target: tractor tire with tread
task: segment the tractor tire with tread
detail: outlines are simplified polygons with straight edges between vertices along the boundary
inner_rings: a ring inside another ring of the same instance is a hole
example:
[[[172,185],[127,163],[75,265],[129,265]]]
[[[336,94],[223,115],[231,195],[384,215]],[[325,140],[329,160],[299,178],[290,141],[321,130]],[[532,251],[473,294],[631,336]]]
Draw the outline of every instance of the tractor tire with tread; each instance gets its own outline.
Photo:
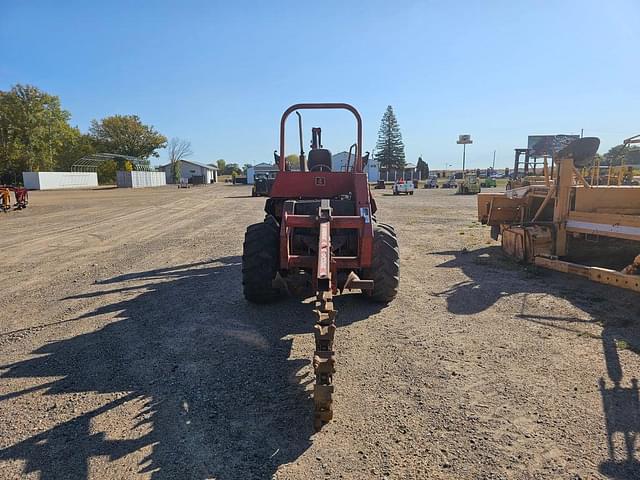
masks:
[[[373,290],[365,294],[374,302],[388,303],[396,297],[399,285],[399,247],[395,231],[392,226],[385,224],[376,224],[374,228],[373,255],[371,268],[367,269],[362,272],[362,278],[369,279],[374,281]]]
[[[280,291],[272,285],[278,271],[279,251],[279,227],[277,221],[271,216],[267,216],[263,222],[251,225],[246,229],[242,259],[242,280],[244,296],[249,301],[253,303],[268,303],[277,300],[280,296]]]

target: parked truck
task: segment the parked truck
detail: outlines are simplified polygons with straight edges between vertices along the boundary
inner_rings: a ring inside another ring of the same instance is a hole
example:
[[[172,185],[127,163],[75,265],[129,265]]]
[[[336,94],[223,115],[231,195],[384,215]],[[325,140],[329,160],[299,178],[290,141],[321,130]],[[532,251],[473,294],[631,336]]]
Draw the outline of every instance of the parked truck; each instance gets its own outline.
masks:
[[[411,181],[405,181],[404,179],[400,179],[394,183],[393,188],[393,195],[397,195],[404,194],[413,195],[414,191],[414,183]]]

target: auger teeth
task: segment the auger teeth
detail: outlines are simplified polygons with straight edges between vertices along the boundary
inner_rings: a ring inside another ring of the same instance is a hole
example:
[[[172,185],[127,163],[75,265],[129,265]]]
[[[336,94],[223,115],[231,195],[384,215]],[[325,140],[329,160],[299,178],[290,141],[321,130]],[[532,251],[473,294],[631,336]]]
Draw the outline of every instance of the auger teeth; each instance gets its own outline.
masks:
[[[335,321],[336,313],[333,307],[332,292],[328,291],[318,292],[315,312],[317,316],[314,332],[316,348],[313,359],[313,364],[316,381],[314,388],[314,425],[318,431],[322,426],[333,418],[332,401],[332,395],[334,391],[333,378],[335,371],[335,353],[333,349],[333,342],[336,329]]]

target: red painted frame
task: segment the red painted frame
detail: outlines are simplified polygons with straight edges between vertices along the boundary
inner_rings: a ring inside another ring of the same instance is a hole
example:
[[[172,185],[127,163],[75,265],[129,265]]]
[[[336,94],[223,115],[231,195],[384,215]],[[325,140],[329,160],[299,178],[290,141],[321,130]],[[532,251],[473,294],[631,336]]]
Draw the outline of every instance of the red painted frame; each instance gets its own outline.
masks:
[[[358,252],[356,257],[331,256],[332,288],[336,288],[337,271],[342,269],[353,270],[370,267],[372,254],[373,236],[371,217],[375,210],[375,205],[370,193],[366,175],[363,171],[362,158],[362,122],[360,114],[353,106],[342,103],[320,103],[316,104],[297,104],[290,107],[283,113],[280,126],[280,168],[270,193],[271,198],[286,200],[291,199],[331,199],[343,194],[351,194],[355,202],[357,216],[331,216],[329,230],[352,229],[358,230]],[[289,171],[285,170],[285,123],[291,113],[304,109],[344,109],[352,112],[357,122],[357,149],[353,172],[311,172]],[[313,270],[316,278],[317,257],[292,255],[289,251],[294,228],[313,228],[320,229],[320,220],[317,215],[295,215],[282,209],[280,243],[280,269],[287,270],[294,268],[308,268]]]

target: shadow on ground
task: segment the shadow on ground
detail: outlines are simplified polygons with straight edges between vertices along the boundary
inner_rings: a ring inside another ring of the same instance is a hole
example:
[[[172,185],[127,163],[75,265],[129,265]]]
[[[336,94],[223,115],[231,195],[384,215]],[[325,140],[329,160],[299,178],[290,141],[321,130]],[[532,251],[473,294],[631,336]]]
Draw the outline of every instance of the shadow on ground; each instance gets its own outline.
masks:
[[[0,460],[24,460],[26,472],[40,472],[40,479],[87,479],[91,457],[106,456],[112,460],[137,452],[138,463],[133,472],[151,472],[154,479],[231,479],[270,478],[279,465],[294,461],[311,445],[312,427],[312,402],[305,386],[313,379],[299,372],[310,361],[289,359],[293,333],[311,333],[313,318],[310,306],[292,298],[273,305],[257,307],[244,302],[240,288],[240,257],[226,257],[214,261],[119,276],[99,283],[113,285],[114,289],[79,295],[74,298],[101,297],[104,305],[84,318],[106,314],[118,316],[97,331],[46,344],[32,353],[37,356],[3,367],[3,379],[59,377],[38,387],[4,396],[0,402],[38,390],[55,401],[58,394],[93,392],[104,394],[104,405],[0,451]],[[365,318],[380,309],[351,295],[337,299],[340,326]],[[113,412],[116,429],[103,433],[96,417]],[[119,413],[125,404],[136,412],[135,420],[128,422]],[[119,301],[109,304],[109,296],[117,293]]]
[[[470,279],[436,294],[446,298],[448,310],[452,313],[460,315],[471,315],[485,310],[504,297],[517,294],[522,296],[522,305],[516,317],[528,321],[578,334],[585,334],[579,324],[594,323],[602,326],[600,337],[603,347],[603,355],[609,379],[600,378],[599,383],[605,420],[609,458],[601,463],[599,471],[610,478],[629,480],[640,479],[640,398],[637,379],[633,376],[625,382],[618,350],[625,349],[640,354],[640,304],[636,293],[596,283],[577,277],[518,264],[504,255],[498,245],[470,251],[464,250],[437,252],[436,255],[453,256],[451,260],[441,263],[438,268],[459,268]],[[549,314],[541,315],[528,312],[529,308],[540,296],[545,294],[566,300],[590,315],[593,320]]]

